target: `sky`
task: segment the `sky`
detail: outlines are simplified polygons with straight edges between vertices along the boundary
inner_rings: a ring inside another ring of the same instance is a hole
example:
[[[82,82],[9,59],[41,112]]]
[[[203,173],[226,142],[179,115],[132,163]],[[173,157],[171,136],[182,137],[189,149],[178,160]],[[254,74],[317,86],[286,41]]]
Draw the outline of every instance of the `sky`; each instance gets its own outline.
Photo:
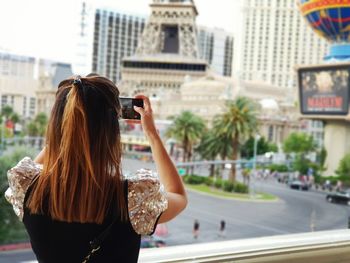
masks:
[[[78,33],[79,13],[81,0],[0,0],[0,50],[7,51],[12,53],[52,59],[64,62],[73,62]],[[195,0],[199,14],[197,18],[197,24],[212,27],[222,28],[229,32],[237,33],[237,26],[241,11],[238,0]],[[89,0],[96,5],[101,5],[124,11],[140,14],[148,15],[150,11],[149,5],[152,0]]]

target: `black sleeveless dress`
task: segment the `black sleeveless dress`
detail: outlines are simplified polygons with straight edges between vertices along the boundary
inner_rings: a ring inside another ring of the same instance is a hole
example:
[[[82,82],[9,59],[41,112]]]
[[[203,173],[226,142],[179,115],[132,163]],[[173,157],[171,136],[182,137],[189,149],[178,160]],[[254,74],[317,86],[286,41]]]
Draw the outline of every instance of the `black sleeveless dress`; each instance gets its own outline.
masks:
[[[39,262],[40,263],[81,263],[90,250],[89,242],[101,234],[112,222],[116,215],[113,211],[113,207],[110,208],[103,224],[85,223],[70,223],[54,220],[52,220],[48,215],[30,214],[29,209],[24,206],[23,212],[23,222],[29,235],[32,248]],[[89,262],[99,262],[103,263],[114,262],[130,263],[137,262],[140,248],[140,235],[135,232],[129,220],[125,223],[117,219],[114,223],[108,235],[102,244],[100,249],[91,257]],[[128,200],[127,195],[127,181],[124,181],[125,196],[125,200]],[[26,200],[33,186],[30,186],[25,196],[24,204],[26,204]]]

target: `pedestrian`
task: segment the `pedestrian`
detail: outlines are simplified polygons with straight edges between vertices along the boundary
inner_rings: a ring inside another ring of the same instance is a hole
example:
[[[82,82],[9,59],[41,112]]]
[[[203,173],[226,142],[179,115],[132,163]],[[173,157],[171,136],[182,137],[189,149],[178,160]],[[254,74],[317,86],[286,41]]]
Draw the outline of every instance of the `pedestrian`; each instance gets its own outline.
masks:
[[[199,229],[200,225],[198,220],[197,219],[194,221],[193,230],[193,235],[194,239],[197,239],[199,235]]]
[[[338,191],[338,192],[342,190],[342,181],[338,180],[337,179],[336,187],[336,191]]]
[[[242,172],[243,178],[243,183],[247,185],[249,185],[250,178],[250,174],[249,169],[245,168],[245,170],[244,168]]]
[[[75,77],[64,80],[59,84],[46,135],[46,146],[34,160],[26,157],[8,171],[9,187],[5,194],[6,199],[12,204],[15,212],[24,225],[29,235],[31,245],[39,263],[48,262],[52,263],[65,262],[120,262],[137,263],[139,254],[141,235],[151,235],[158,223],[163,223],[172,219],[184,209],[187,203],[186,195],[182,181],[164,146],[155,126],[149,99],[144,96],[136,96],[143,101],[143,108],[134,106],[134,110],[140,114],[143,131],[149,142],[157,169],[157,173],[144,169],[139,170],[129,178],[123,177],[121,166],[122,149],[119,119],[122,115],[118,89],[112,81],[95,74],[90,74],[86,77]]]
[[[225,237],[226,235],[225,226],[226,228],[226,222],[223,220],[220,221],[220,225],[219,236],[221,237]]]

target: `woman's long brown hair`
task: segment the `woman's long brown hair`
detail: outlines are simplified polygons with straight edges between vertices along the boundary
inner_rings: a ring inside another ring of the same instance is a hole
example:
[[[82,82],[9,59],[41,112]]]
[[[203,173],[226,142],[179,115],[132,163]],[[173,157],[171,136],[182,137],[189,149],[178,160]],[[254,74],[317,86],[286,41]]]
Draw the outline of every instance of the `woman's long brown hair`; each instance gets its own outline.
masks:
[[[124,197],[123,181],[121,175],[121,145],[118,118],[120,110],[119,92],[114,83],[103,77],[95,75],[84,78],[63,80],[59,85],[46,134],[46,149],[42,173],[39,177],[35,186],[28,199],[27,205],[32,213],[47,213],[54,219],[70,222],[93,223],[102,223],[110,206],[116,208],[122,220],[127,219],[126,201]]]

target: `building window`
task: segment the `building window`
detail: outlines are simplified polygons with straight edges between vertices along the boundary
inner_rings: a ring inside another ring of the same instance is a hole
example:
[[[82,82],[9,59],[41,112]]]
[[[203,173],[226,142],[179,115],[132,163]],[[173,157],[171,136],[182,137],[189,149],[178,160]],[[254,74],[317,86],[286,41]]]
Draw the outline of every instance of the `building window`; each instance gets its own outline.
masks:
[[[30,99],[29,109],[29,113],[31,116],[35,115],[36,101],[36,99],[32,97]]]
[[[274,129],[273,125],[270,125],[268,128],[268,141],[273,141]]]
[[[27,102],[27,97],[24,96],[23,99],[23,116],[26,116]]]
[[[1,108],[2,108],[6,105],[8,104],[8,96],[6,95],[2,95],[1,98]]]

